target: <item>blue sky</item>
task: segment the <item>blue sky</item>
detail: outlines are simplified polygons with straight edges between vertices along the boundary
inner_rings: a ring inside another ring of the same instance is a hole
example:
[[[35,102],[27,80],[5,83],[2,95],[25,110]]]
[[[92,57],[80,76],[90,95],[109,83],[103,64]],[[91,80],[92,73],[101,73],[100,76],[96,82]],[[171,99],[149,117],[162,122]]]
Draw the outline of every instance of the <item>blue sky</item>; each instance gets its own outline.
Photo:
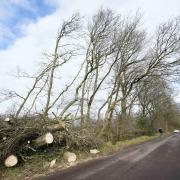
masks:
[[[56,8],[55,3],[54,5],[49,3],[45,0],[0,0],[0,50],[5,49],[9,47],[16,39],[21,37],[25,35],[22,29],[22,25],[37,21],[38,21],[38,19],[44,16],[46,16],[54,12]]]

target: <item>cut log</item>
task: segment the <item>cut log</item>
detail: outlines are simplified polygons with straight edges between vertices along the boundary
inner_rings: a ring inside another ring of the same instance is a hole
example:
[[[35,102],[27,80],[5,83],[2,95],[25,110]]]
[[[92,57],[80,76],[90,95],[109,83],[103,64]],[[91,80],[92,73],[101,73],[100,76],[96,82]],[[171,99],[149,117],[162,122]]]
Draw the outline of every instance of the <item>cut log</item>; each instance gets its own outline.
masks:
[[[5,118],[4,120],[5,122],[9,122],[10,120],[10,118]]]
[[[101,151],[99,151],[96,149],[91,149],[90,152],[92,154],[96,154],[100,152]]]
[[[4,135],[3,140],[6,141],[7,139],[6,135],[5,137]]]
[[[55,159],[51,161],[49,166],[51,167],[49,168],[53,168],[55,166],[56,162],[57,159]]]
[[[5,118],[4,121],[5,122],[11,125],[13,124],[13,120],[9,118]]]
[[[66,126],[64,122],[58,122],[60,123],[52,124],[47,126],[48,131],[53,132],[61,130],[63,130],[67,127]]]
[[[10,155],[5,159],[4,164],[6,167],[11,167],[15,166],[18,162],[18,160],[17,156],[13,155]]]
[[[54,139],[53,135],[49,132],[47,133],[46,134],[39,137],[31,142],[31,145],[36,148],[49,144],[52,144],[54,140]]]
[[[100,152],[99,150],[95,149],[91,149],[90,152],[92,154],[96,154]]]
[[[65,152],[63,156],[64,159],[69,162],[69,163],[74,162],[76,161],[77,157],[75,153],[67,152]]]

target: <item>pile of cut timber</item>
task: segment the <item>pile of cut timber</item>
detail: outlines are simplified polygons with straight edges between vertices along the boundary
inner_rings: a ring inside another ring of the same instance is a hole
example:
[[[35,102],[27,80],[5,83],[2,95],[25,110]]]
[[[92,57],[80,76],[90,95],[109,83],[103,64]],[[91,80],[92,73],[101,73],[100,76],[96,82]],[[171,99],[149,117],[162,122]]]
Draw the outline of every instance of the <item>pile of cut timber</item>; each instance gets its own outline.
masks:
[[[11,167],[12,167],[18,164],[22,159],[21,154],[25,152],[35,152],[39,149],[43,147],[44,148],[48,147],[48,145],[53,143],[54,141],[54,137],[53,133],[65,130],[65,123],[62,121],[57,121],[49,120],[45,122],[41,120],[36,121],[32,119],[27,121],[28,120],[21,119],[11,120],[7,118],[6,119],[0,122],[0,166]]]

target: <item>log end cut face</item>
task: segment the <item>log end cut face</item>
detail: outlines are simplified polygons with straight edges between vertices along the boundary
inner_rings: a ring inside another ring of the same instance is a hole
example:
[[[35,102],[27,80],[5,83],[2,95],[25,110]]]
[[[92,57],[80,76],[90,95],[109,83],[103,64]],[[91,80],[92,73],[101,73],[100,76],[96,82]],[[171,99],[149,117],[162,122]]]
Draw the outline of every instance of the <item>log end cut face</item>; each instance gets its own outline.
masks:
[[[77,157],[75,153],[67,152],[65,152],[63,156],[65,160],[69,162],[69,163],[74,162],[76,161]]]
[[[54,140],[54,138],[52,134],[50,133],[46,133],[46,137],[45,137],[47,145],[48,144],[52,144]]]
[[[11,167],[15,166],[18,162],[18,160],[16,156],[15,155],[11,155],[9,156],[5,159],[4,163],[6,167]]]

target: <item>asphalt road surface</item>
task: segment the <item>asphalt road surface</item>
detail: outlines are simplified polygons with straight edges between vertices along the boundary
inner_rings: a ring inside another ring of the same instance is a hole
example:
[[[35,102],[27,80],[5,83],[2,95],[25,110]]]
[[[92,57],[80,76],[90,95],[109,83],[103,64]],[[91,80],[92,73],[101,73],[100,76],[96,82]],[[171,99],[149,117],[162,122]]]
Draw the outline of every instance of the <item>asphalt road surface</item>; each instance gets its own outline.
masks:
[[[180,180],[180,134],[175,134],[171,136],[164,138],[160,138],[153,141],[142,144],[128,149],[110,156],[101,158],[97,160],[93,160],[76,166],[71,167],[65,170],[60,171],[45,177],[37,178],[40,180]]]

